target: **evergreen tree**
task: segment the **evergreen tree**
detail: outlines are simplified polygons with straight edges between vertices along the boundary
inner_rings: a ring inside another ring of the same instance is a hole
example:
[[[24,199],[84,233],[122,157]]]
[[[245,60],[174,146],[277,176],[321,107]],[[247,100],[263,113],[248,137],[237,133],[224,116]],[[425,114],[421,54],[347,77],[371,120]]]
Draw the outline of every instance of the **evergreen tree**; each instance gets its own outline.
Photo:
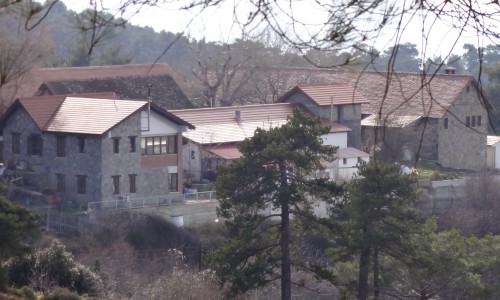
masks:
[[[404,259],[411,252],[411,248],[407,240],[410,235],[420,230],[419,213],[410,206],[415,199],[416,194],[412,186],[412,181],[409,176],[399,175],[399,166],[374,160],[369,163],[359,165],[359,177],[351,182],[348,186],[346,195],[332,207],[332,228],[337,246],[333,251],[336,257],[344,259],[351,257],[359,259],[357,289],[358,299],[363,300],[368,299],[370,270],[373,270],[373,294],[375,299],[379,299],[380,287],[380,255],[384,254],[392,257]]]
[[[38,233],[39,228],[38,224],[39,218],[37,214],[26,208],[18,205],[13,204],[2,196],[0,196],[0,278],[0,290],[5,289],[5,274],[2,268],[6,259],[15,256],[20,256],[29,252],[32,248],[27,245],[26,241]]]
[[[314,218],[311,208],[320,199],[327,198],[337,191],[337,185],[326,179],[316,179],[311,177],[312,172],[322,169],[324,161],[331,161],[335,152],[335,147],[322,145],[321,136],[329,132],[329,129],[321,125],[319,119],[312,119],[296,109],[292,118],[284,125],[267,130],[257,129],[253,137],[245,140],[238,146],[243,156],[220,170],[216,183],[217,196],[220,203],[217,214],[226,220],[225,224],[228,230],[228,237],[223,246],[210,253],[208,257],[209,265],[214,268],[224,284],[228,284],[232,295],[245,292],[250,289],[259,287],[281,278],[281,289],[282,299],[291,299],[291,272],[294,259],[291,255],[291,239],[290,216],[307,223]]]

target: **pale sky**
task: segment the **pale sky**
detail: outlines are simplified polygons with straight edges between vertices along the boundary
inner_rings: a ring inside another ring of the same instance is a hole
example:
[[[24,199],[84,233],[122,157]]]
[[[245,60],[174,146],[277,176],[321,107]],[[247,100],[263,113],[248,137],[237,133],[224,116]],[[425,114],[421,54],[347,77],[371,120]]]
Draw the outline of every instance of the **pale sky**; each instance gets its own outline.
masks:
[[[158,31],[164,30],[175,33],[182,32],[198,40],[204,38],[208,41],[222,41],[229,42],[235,38],[241,37],[241,27],[235,23],[236,17],[234,13],[234,6],[239,12],[240,21],[246,17],[245,0],[229,0],[214,8],[209,8],[198,14],[194,11],[179,10],[184,1],[174,1],[170,4],[151,8],[142,7],[139,13],[131,18],[130,22],[135,25],[149,26]],[[440,55],[444,57],[450,50],[458,35],[457,31],[451,30],[451,25],[440,22],[432,26],[432,34],[427,41],[422,40],[421,35],[422,28],[420,16],[416,15],[411,21],[401,39],[401,43],[409,42],[415,44],[422,55],[424,49],[421,45],[425,45],[427,58]],[[314,0],[304,0],[302,1],[294,1],[294,18],[298,18],[305,23],[309,24],[307,28],[298,28],[302,30],[312,32],[319,29],[321,24],[326,17],[323,9]],[[452,52],[462,54],[462,43],[473,43],[476,47],[486,45],[490,42],[479,37],[474,33],[465,32]],[[391,39],[394,34],[390,28],[385,28],[384,35],[380,36],[375,43],[375,47],[380,50],[395,44]],[[80,0],[62,0],[70,10],[81,11],[89,2]],[[115,3],[119,0],[106,0],[106,4]],[[428,30],[431,23],[427,20],[425,30]]]

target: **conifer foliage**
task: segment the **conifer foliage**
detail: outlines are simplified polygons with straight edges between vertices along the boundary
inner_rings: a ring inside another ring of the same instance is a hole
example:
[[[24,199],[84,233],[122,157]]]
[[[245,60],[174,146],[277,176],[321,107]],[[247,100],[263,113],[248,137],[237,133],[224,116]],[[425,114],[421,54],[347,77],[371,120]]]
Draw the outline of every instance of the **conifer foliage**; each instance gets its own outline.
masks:
[[[291,272],[294,262],[290,248],[293,243],[290,224],[290,217],[307,222],[314,219],[311,208],[318,200],[328,198],[339,189],[334,183],[322,178],[318,179],[311,175],[315,171],[324,169],[324,162],[334,160],[335,147],[323,145],[321,136],[328,133],[329,129],[321,125],[319,119],[311,119],[297,109],[287,123],[279,127],[256,130],[254,136],[243,141],[239,146],[242,157],[220,170],[216,185],[217,196],[220,202],[217,214],[226,220],[225,224],[229,235],[223,246],[211,252],[208,256],[208,262],[215,270],[232,295],[238,294],[280,279],[282,299],[291,299]]]

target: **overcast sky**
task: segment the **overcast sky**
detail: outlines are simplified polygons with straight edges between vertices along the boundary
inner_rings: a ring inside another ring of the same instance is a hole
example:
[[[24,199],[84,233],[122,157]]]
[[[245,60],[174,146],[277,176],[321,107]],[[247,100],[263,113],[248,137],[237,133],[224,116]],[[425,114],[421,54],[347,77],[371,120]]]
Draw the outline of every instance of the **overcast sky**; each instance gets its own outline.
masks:
[[[152,8],[141,8],[140,12],[129,20],[136,25],[153,27],[157,31],[165,30],[176,33],[181,32],[199,40],[204,38],[208,41],[231,41],[231,39],[241,37],[241,27],[233,22],[236,18],[233,12],[235,4],[240,15],[239,19],[245,18],[245,1],[235,0],[222,1],[223,5],[208,9],[199,14],[194,11],[179,10],[184,1],[175,1],[171,4]],[[422,53],[422,44],[426,45],[426,57],[443,56],[447,55],[458,36],[457,32],[451,29],[451,25],[440,22],[433,27],[432,34],[426,42],[422,40],[421,35],[422,27],[420,18],[416,16],[409,24],[400,41],[401,43],[410,42],[417,45],[418,50]],[[315,31],[319,25],[314,26],[315,23],[320,24],[325,17],[324,10],[318,6],[316,1],[306,0],[297,2],[294,18],[299,18],[310,25],[309,31]],[[462,44],[467,43],[483,46],[489,42],[480,38],[474,33],[465,32],[453,51],[457,54],[462,54]],[[374,44],[377,49],[381,50],[395,43],[391,39],[395,33],[389,28],[385,28],[384,34],[378,37]],[[69,9],[79,11],[83,9],[88,2],[80,0],[63,0]],[[115,0],[106,0],[107,5]]]

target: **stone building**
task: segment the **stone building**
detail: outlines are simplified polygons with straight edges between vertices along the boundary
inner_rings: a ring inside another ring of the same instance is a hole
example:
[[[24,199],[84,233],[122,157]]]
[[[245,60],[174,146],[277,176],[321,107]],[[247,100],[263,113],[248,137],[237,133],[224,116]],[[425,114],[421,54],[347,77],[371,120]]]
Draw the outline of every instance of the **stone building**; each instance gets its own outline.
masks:
[[[183,133],[186,143],[184,147],[184,166],[185,178],[189,178],[193,182],[197,182],[203,179],[204,175],[215,174],[219,165],[224,165],[242,156],[237,147],[237,142],[241,142],[246,138],[251,138],[257,128],[267,129],[285,124],[292,115],[294,109],[301,109],[314,117],[319,115],[324,125],[330,128],[330,132],[322,137],[324,144],[338,147],[338,159],[332,164],[325,166],[325,170],[317,170],[324,176],[328,176],[334,180],[349,180],[357,171],[356,164],[361,160],[368,162],[369,155],[357,149],[348,146],[348,135],[352,129],[337,122],[339,115],[335,115],[336,120],[330,120],[330,115],[326,118],[326,112],[317,108],[315,102],[310,102],[309,110],[301,103],[294,103],[284,102],[280,103],[255,105],[247,105],[235,107],[224,107],[178,110],[174,110],[169,112],[194,125],[196,129]],[[352,122],[353,127],[360,129],[360,112],[358,107],[357,123]],[[339,98],[335,105],[342,106]],[[347,109],[341,111],[351,116]],[[353,104],[349,103],[345,107],[351,108]],[[335,106],[335,114],[340,110]],[[345,120],[353,120],[347,116]]]
[[[10,95],[4,95],[5,99],[15,99],[23,97],[46,95],[67,95],[110,92],[114,93],[121,99],[135,100],[139,99],[144,100],[149,99],[164,109],[176,109],[193,108],[194,106],[184,93],[183,81],[168,64],[130,64],[128,65],[90,66],[82,67],[46,68],[38,68],[32,69],[18,79],[2,89],[2,93],[8,90]]]
[[[436,161],[443,166],[457,169],[480,170],[486,167],[486,139],[489,116],[488,111],[492,109],[488,101],[480,91],[474,77],[467,75],[457,75],[451,72],[447,74],[440,74],[427,78],[421,74],[415,73],[398,73],[392,74],[393,78],[388,81],[387,77],[372,75],[363,75],[359,88],[361,92],[366,92],[371,86],[372,98],[369,105],[363,108],[364,113],[371,114],[361,122],[363,129],[363,143],[367,146],[375,146],[383,157],[392,160],[414,161],[418,159],[424,159]],[[387,88],[385,92],[375,87],[384,84]]]
[[[149,104],[145,101],[137,101],[91,98],[60,96],[39,96],[17,99],[0,118],[0,125],[3,130],[4,145],[3,152],[5,163],[15,166],[16,175],[22,177],[24,184],[39,191],[52,191],[61,199],[74,200],[80,203],[116,199],[126,196],[138,197],[157,196],[180,191],[183,183],[182,162],[182,132],[193,126],[154,104]]]
[[[277,102],[299,103],[309,112],[313,115],[332,122],[345,126],[350,129],[347,138],[347,146],[357,148],[361,147],[361,104],[368,104],[368,100],[351,86],[345,83],[336,83],[338,84],[316,85],[301,85],[295,87],[281,97]]]

